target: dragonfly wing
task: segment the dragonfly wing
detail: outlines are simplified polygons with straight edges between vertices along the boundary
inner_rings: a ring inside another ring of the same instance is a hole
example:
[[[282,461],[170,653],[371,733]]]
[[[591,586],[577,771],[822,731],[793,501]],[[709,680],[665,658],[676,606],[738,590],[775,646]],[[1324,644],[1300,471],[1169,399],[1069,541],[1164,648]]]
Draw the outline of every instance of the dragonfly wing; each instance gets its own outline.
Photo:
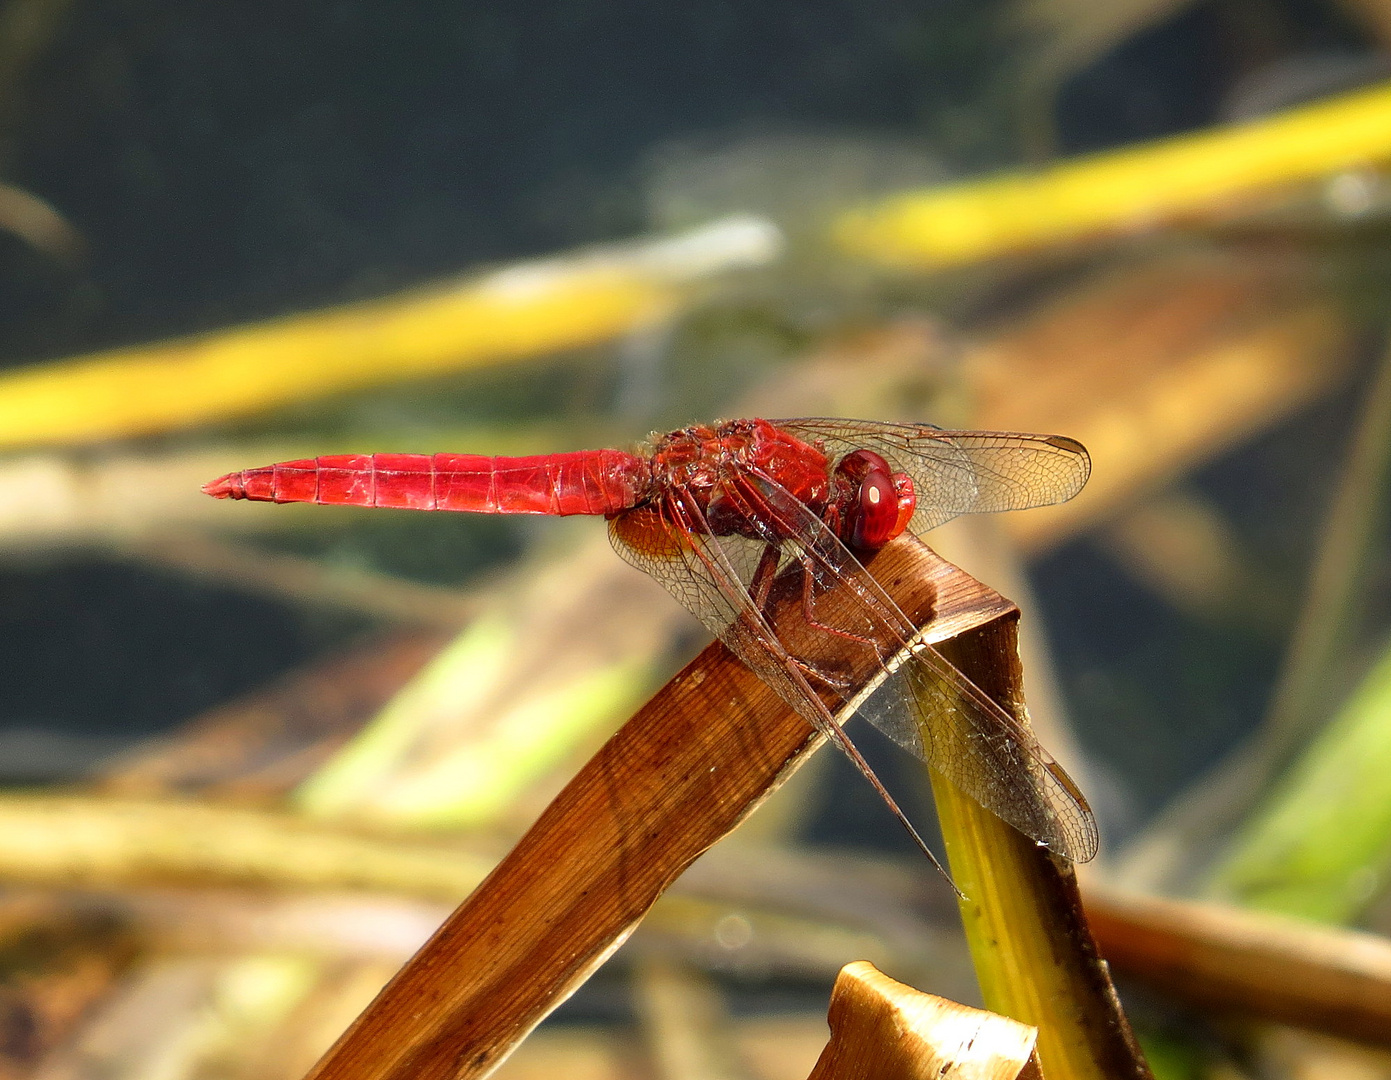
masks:
[[[907,473],[914,481],[919,505],[909,528],[920,535],[961,514],[1025,509],[1067,501],[1079,492],[1090,476],[1090,459],[1082,444],[1062,436],[1002,432],[950,431],[923,424],[901,424],[835,419],[807,418],[769,421],[807,442],[819,442],[833,458],[858,449],[870,449],[884,457],[895,471]]]
[[[610,541],[622,558],[658,581],[684,607],[691,612],[745,664],[771,686],[811,724],[837,741],[826,727],[840,727],[806,681],[795,659],[768,623],[749,593],[759,566],[771,546],[761,540],[708,534],[698,507],[677,493],[673,498],[646,505],[609,520]],[[785,562],[780,545],[771,548],[780,565]]]
[[[610,538],[621,556],[659,581],[677,600],[699,617],[723,643],[831,743],[847,755],[907,830],[917,845],[950,881],[950,876],[809,683],[810,668],[790,650],[769,624],[751,590],[760,576],[777,569],[783,560],[783,544],[754,538],[712,536],[696,502],[676,492],[666,499],[631,511],[610,520]]]
[[[755,482],[743,490],[747,500],[762,500],[760,520],[774,522],[770,529],[785,537],[783,548],[813,576],[812,613],[824,632],[840,636],[846,656],[865,649],[894,673],[857,710],[879,729],[997,815],[1037,841],[1074,861],[1087,861],[1096,855],[1098,841],[1095,820],[1081,792],[1022,722],[987,695],[930,645],[914,641],[918,631],[869,572],[814,513],[766,474],[755,474]],[[840,586],[836,607],[815,604],[814,597],[834,582]]]
[[[990,700],[936,649],[919,643],[898,670],[857,710],[864,718],[982,805],[1022,832],[1061,855],[1080,863],[1094,858],[1100,844],[1095,820],[1083,795],[1065,771],[1018,720]]]
[[[684,607],[699,618],[712,634],[724,641],[752,603],[748,591],[766,545],[736,537],[717,538],[688,530],[686,522],[695,512],[678,501],[663,501],[646,504],[609,520],[610,541],[623,559],[658,581]]]

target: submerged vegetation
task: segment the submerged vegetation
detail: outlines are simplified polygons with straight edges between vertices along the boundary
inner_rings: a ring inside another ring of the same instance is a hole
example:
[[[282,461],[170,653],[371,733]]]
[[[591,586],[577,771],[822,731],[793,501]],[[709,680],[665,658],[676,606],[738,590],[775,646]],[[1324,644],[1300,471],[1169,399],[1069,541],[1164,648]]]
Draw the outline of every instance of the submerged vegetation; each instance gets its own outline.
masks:
[[[90,142],[61,102],[97,79],[108,108],[136,115],[148,59],[124,40],[82,5],[15,0],[0,14],[1,164],[9,369],[0,373],[0,579],[12,656],[0,821],[6,1031],[0,1070],[18,1076],[301,1077],[442,921],[445,927],[320,1067],[319,1077],[480,1076],[515,1048],[498,1076],[794,1077],[847,1075],[873,1052],[887,1075],[924,1076],[968,1052],[933,1040],[963,1023],[999,1052],[982,1075],[1181,1077],[1391,1076],[1391,724],[1385,519],[1391,446],[1390,104],[1384,19],[1356,3],[1321,14],[1257,3],[1263,26],[1176,5],[1117,11],[1104,25],[1058,1],[971,12],[858,14],[845,56],[814,32],[819,78],[883,67],[917,96],[918,114],[813,108],[661,130],[634,110],[628,173],[515,176],[412,208],[418,258],[379,268],[369,255],[333,289],[289,294],[284,268],[227,304],[180,305],[171,274],[138,305],[107,218],[64,214]],[[896,602],[998,702],[1031,723],[1091,799],[1103,832],[1101,859],[1075,870],[924,772],[860,740],[916,822],[935,793],[955,896],[768,688],[703,638],[667,596],[612,555],[597,525],[213,502],[198,485],[232,469],[321,454],[373,451],[531,453],[630,443],[650,431],[719,415],[839,415],[1066,434],[1089,447],[1095,473],[1081,497],[1043,511],[951,522],[920,548],[889,547]],[[1192,121],[1082,138],[1073,105],[1098,70],[1126,86],[1128,49],[1185,56],[1189,40],[1224,41],[1228,107],[1175,109]],[[335,16],[397,56],[400,85],[490,65],[512,93],[536,73],[517,67],[528,35],[552,26],[563,3],[527,20],[459,13],[437,44],[422,23],[364,4]],[[290,129],[323,134],[391,110],[385,89],[330,80]],[[232,212],[212,198],[190,211],[157,196],[177,166],[128,131],[123,168],[151,176],[138,227]],[[407,179],[419,144],[485,140],[484,103],[452,103],[454,113],[395,117]],[[199,54],[198,7],[182,29],[133,10],[151,56]],[[213,296],[234,259],[175,233],[165,258],[223,268],[188,281]],[[304,236],[343,192],[314,174],[293,188]],[[217,113],[259,191],[276,157]],[[266,22],[246,40],[288,49],[297,32]],[[305,68],[343,58],[325,27]],[[64,322],[105,287],[115,311]],[[1008,25],[1036,34],[1010,53]]]

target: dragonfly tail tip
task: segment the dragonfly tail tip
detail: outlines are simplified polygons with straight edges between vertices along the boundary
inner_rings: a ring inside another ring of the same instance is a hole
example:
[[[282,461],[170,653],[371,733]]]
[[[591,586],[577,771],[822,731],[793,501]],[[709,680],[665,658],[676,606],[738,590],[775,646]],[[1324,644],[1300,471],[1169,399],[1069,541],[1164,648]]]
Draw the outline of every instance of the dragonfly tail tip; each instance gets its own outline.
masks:
[[[207,483],[202,486],[202,491],[209,496],[220,499],[240,499],[245,498],[245,489],[240,472],[225,475]]]

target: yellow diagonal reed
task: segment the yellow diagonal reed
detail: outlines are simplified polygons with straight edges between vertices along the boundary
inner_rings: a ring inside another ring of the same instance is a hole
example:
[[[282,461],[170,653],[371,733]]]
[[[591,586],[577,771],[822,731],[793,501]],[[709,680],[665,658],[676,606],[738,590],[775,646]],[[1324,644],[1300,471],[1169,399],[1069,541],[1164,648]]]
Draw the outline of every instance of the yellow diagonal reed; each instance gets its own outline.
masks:
[[[908,268],[946,267],[1180,219],[1260,190],[1316,178],[1391,159],[1391,82],[1370,89],[1292,110],[1264,119],[1076,159],[1035,171],[1019,171],[919,192],[903,193],[846,213],[834,225],[834,236],[845,250],[862,258]]]
[[[761,264],[776,256],[780,241],[774,226],[757,218],[732,218],[679,236],[518,265],[459,283],[159,344],[118,349],[18,370],[0,378],[0,448],[85,442],[155,433],[250,414],[288,403],[400,380],[519,360],[609,340],[661,316],[675,304],[691,281],[731,267]]]

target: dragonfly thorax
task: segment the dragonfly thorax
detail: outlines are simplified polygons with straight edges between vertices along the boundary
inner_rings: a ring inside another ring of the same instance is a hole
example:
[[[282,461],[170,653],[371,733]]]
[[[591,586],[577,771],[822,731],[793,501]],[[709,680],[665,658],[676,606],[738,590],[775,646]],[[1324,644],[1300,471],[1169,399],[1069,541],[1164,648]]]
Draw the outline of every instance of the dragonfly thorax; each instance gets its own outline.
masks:
[[[711,534],[766,538],[779,532],[779,506],[789,495],[817,515],[823,514],[831,496],[830,459],[817,447],[795,437],[762,419],[721,422],[713,426],[692,426],[657,437],[652,444],[652,497],[676,496],[699,512]]]

